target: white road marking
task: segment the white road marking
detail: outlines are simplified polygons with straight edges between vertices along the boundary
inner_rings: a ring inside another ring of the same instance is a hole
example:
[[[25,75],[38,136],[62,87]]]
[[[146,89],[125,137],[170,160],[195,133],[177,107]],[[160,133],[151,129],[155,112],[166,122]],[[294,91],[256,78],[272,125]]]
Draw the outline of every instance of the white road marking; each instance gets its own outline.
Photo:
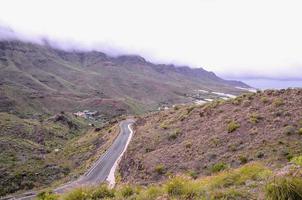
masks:
[[[130,133],[126,144],[123,151],[122,152],[118,158],[115,162],[111,169],[109,174],[106,180],[109,182],[109,187],[112,188],[114,187],[116,183],[115,178],[115,172],[118,165],[123,155],[127,149],[128,146],[132,138],[133,134],[133,132],[131,128],[131,123],[130,125],[129,123],[128,128],[130,131]]]

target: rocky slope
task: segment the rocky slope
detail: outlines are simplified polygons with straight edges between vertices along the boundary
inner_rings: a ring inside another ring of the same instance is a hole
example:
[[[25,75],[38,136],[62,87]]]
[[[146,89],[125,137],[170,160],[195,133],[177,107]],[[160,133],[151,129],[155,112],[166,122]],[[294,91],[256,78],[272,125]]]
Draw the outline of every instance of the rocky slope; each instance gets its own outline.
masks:
[[[58,184],[63,181],[67,181],[86,171],[92,162],[106,150],[111,144],[118,132],[118,128],[109,124],[100,129],[89,127],[86,121],[80,118],[76,118],[69,114],[58,114],[50,118],[37,120],[35,119],[23,119],[11,114],[5,113],[0,113],[0,196],[19,191],[26,191],[34,189],[41,188],[57,183]]]
[[[176,174],[189,174],[195,177],[209,175],[228,168],[234,168],[253,161],[257,161],[271,169],[277,169],[284,166],[292,157],[301,155],[302,151],[302,89],[289,89],[288,90],[272,91],[245,94],[234,99],[225,101],[221,100],[199,106],[182,106],[142,117],[137,122],[135,128],[135,134],[127,152],[122,161],[120,167],[121,176],[124,182],[144,184],[156,183]]]

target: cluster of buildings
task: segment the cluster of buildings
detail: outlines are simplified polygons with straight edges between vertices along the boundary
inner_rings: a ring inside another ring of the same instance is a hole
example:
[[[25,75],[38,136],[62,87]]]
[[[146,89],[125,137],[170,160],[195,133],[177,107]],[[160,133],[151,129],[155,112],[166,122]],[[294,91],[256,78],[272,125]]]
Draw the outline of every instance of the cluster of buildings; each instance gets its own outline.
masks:
[[[78,117],[82,117],[86,119],[94,119],[97,115],[98,117],[98,111],[93,111],[85,110],[83,111],[79,111],[75,113],[73,113],[74,115]]]

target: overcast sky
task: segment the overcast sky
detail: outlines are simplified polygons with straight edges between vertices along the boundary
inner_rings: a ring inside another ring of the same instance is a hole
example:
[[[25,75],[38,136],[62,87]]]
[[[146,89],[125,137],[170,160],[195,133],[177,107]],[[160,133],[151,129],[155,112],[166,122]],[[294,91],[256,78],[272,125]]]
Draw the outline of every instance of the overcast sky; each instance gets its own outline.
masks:
[[[77,1],[73,0],[28,0],[24,1],[16,0],[0,0],[0,25],[6,26],[28,38],[32,39],[36,36],[46,36],[57,41],[64,42],[63,47],[71,43],[78,47],[99,49],[109,52],[135,54],[139,54],[151,61],[164,63],[185,64],[194,67],[202,67],[224,77],[230,78],[247,77],[258,77],[281,78],[302,79],[302,0],[296,0],[94,0]]]

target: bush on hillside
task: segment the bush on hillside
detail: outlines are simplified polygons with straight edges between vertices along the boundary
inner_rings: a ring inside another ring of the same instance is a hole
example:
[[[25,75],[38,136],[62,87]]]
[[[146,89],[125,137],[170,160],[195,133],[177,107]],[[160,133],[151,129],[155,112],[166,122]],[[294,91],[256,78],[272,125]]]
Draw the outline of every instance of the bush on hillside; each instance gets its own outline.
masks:
[[[302,199],[302,180],[301,178],[291,177],[277,177],[267,184],[265,188],[266,198],[269,200],[295,200]]]
[[[255,124],[259,122],[262,118],[263,117],[259,116],[260,115],[256,113],[252,113],[249,117],[249,122],[253,124]]]
[[[264,104],[268,103],[269,101],[267,97],[262,97],[261,100]]]
[[[287,135],[291,135],[295,133],[295,128],[294,127],[289,125],[290,126],[286,126],[284,129],[284,133]]]
[[[283,99],[279,98],[277,98],[273,100],[273,104],[276,108],[277,107],[284,105],[284,103]]]
[[[177,197],[177,199],[201,199],[197,197],[201,197],[203,194],[203,190],[200,190],[202,189],[198,187],[198,185],[191,181],[183,178],[181,177],[175,177],[167,182],[165,186],[166,190],[168,195],[172,197]]]
[[[244,156],[240,156],[239,159],[241,164],[246,164],[248,162],[248,158]]]
[[[163,164],[158,164],[155,168],[155,172],[157,172],[159,174],[164,174],[165,170],[165,168]]]
[[[302,168],[302,156],[296,156],[298,157],[294,157],[291,159],[291,163],[293,163],[297,165],[300,165]]]
[[[108,198],[113,198],[115,195],[115,191],[112,189],[108,188],[108,186],[103,184],[102,185],[96,188],[92,193],[92,199],[94,200]]]
[[[239,123],[235,122],[236,121],[232,121],[228,124],[227,129],[228,133],[234,132],[235,131],[240,127]]]
[[[133,195],[135,192],[133,188],[131,186],[127,185],[127,186],[122,187],[120,191],[121,195],[125,198],[127,198]]]
[[[227,165],[226,164],[222,162],[219,162],[217,163],[213,165],[212,165],[211,169],[210,169],[212,173],[216,173],[224,170],[227,169]]]
[[[102,199],[113,198],[115,195],[115,190],[113,189],[109,189],[108,186],[103,184],[104,185],[102,185],[98,187],[87,187],[77,188],[68,193],[64,196],[63,195],[63,200],[95,200]]]
[[[179,196],[184,194],[185,184],[185,183],[184,179],[183,179],[179,177],[175,178],[169,181],[166,186],[167,190],[167,193],[172,196]]]
[[[51,193],[53,192],[46,192],[44,191],[38,194],[36,199],[39,200],[58,200],[59,198],[60,197],[56,194]]]

